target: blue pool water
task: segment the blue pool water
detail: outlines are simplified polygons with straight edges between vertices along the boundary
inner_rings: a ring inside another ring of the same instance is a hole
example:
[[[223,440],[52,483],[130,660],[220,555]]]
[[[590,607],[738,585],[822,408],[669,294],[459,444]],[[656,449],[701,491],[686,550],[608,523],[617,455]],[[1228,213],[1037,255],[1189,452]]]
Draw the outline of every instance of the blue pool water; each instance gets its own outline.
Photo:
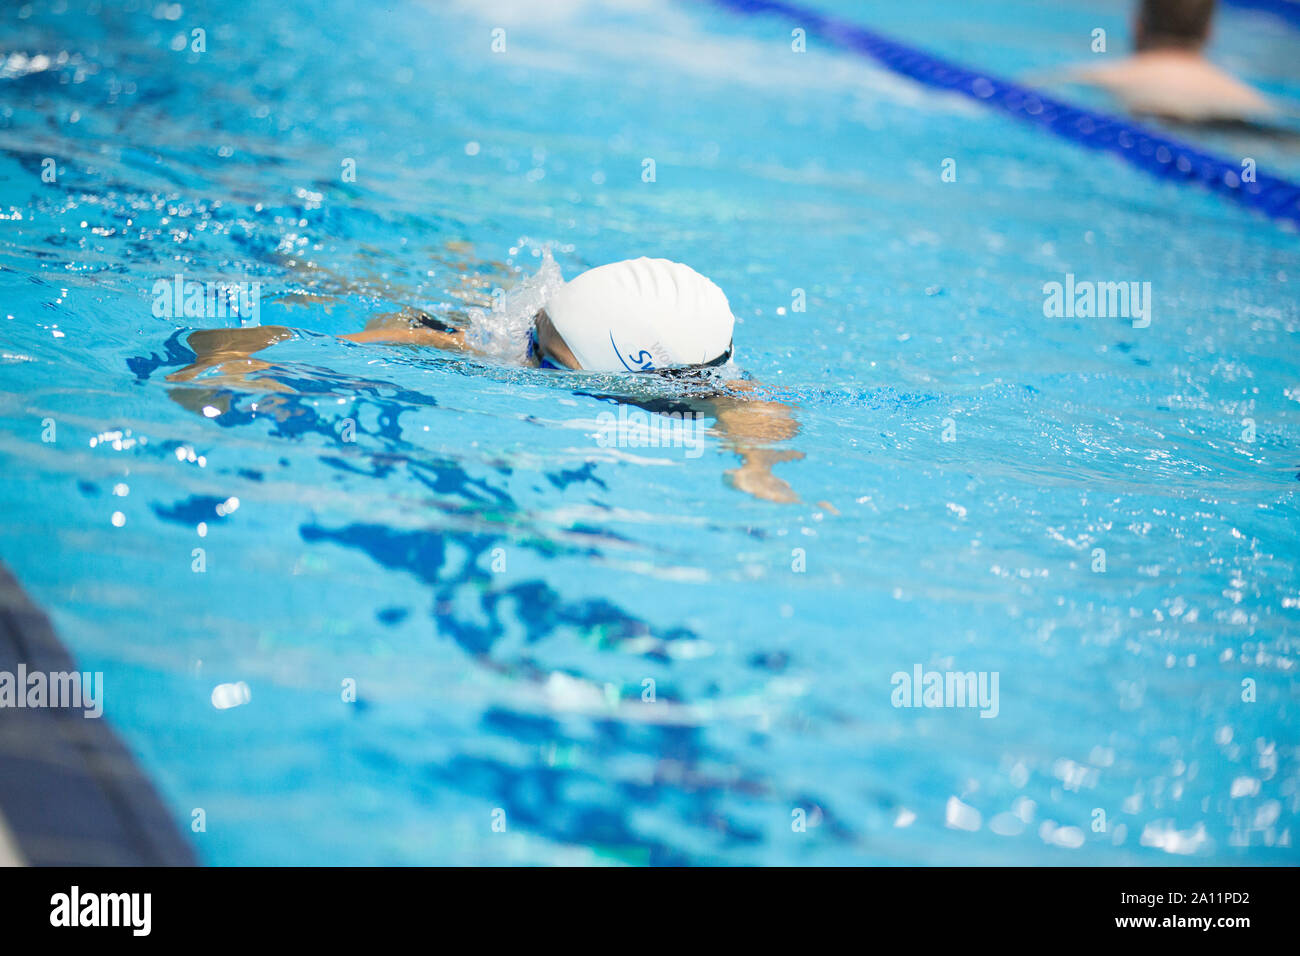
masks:
[[[790,51],[790,23],[697,3],[648,0],[611,13],[591,2],[96,4],[58,0],[5,11],[0,89],[0,551],[87,669],[105,672],[107,717],[146,768],[205,863],[1296,864],[1299,812],[1300,523],[1300,257],[1295,234],[1221,199],[1143,174],[958,99],[925,91],[810,37],[806,54]],[[727,482],[740,460],[716,428],[696,458],[672,448],[601,447],[593,435],[611,394],[674,398],[673,388],[557,374],[335,338],[404,303],[459,320],[540,271],[548,248],[564,275],[638,254],[680,259],[719,282],[737,315],[737,365],[791,411],[798,433],[770,447],[803,455],[774,466],[801,502],[760,501]],[[936,53],[1013,77],[1086,58],[1093,26],[1124,45],[1127,3],[822,4]],[[153,283],[180,273],[192,281],[261,282],[260,322],[300,330],[264,353],[260,381],[167,381],[190,362],[188,331],[238,321],[155,317]],[[1300,39],[1259,15],[1224,11],[1215,54],[1277,97],[1300,97],[1284,70]],[[1152,320],[1044,317],[1043,284],[1065,277],[1152,283]],[[891,676],[915,669],[998,673],[999,712],[893,707]],[[1300,177],[1300,159],[1285,141],[1177,131],[1226,156],[1250,156],[1275,175]]]

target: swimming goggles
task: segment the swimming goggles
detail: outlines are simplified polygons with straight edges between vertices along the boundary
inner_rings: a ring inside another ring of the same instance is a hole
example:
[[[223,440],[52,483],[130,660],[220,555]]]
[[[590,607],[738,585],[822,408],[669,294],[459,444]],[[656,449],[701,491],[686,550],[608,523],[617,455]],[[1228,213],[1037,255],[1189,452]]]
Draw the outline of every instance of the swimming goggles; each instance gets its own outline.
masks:
[[[560,370],[571,370],[566,367],[556,363],[546,356],[539,343],[535,323],[529,330],[527,353],[528,360],[537,359],[538,368]],[[733,343],[729,342],[727,349],[718,357],[710,361],[694,366],[674,367],[653,370],[659,373],[670,377],[698,371],[702,369],[718,367],[729,361],[733,353]]]
[[[553,362],[544,352],[541,348],[538,339],[535,323],[529,330],[528,348],[527,356],[530,360],[536,358],[539,368],[545,369],[566,370],[565,367]]]

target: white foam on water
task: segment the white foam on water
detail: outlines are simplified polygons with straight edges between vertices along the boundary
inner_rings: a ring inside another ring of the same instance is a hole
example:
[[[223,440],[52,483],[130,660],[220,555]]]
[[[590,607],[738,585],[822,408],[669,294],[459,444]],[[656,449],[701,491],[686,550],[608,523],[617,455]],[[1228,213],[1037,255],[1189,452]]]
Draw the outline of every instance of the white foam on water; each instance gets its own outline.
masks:
[[[527,356],[528,333],[536,314],[565,283],[548,246],[541,250],[541,262],[536,274],[524,277],[517,285],[499,295],[494,295],[494,304],[490,309],[472,308],[468,311],[470,322],[467,332],[467,341],[471,348],[492,360],[510,364],[523,364]]]

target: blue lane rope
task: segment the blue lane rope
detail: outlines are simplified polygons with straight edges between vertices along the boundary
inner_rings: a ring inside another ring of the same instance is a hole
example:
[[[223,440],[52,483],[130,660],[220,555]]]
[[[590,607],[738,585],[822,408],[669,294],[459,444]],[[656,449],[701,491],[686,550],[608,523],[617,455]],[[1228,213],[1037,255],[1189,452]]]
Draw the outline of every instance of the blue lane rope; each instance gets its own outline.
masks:
[[[1288,22],[1291,26],[1300,28],[1300,4],[1294,0],[1226,0],[1228,5],[1239,8],[1266,12],[1274,15]]]
[[[875,60],[891,70],[930,87],[959,93],[1088,148],[1107,151],[1159,178],[1196,184],[1231,198],[1274,219],[1300,225],[1300,186],[1285,179],[1256,171],[1254,182],[1242,182],[1243,164],[1210,154],[1123,119],[1073,106],[1024,86],[940,59],[844,20],[779,0],[713,0],[720,5],[745,14],[775,13],[791,19],[796,25],[814,31],[836,45]]]

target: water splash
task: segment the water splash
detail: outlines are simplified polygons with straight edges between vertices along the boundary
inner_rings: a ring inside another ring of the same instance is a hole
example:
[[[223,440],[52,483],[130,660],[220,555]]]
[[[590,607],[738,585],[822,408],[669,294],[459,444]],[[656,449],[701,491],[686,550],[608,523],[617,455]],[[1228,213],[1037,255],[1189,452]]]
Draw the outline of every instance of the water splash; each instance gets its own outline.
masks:
[[[473,308],[468,311],[470,323],[467,333],[468,345],[490,359],[511,364],[523,364],[527,355],[527,334],[536,314],[564,284],[562,273],[553,258],[549,248],[543,248],[540,266],[536,274],[526,277],[517,285],[500,296],[494,296],[494,306],[490,309]]]

